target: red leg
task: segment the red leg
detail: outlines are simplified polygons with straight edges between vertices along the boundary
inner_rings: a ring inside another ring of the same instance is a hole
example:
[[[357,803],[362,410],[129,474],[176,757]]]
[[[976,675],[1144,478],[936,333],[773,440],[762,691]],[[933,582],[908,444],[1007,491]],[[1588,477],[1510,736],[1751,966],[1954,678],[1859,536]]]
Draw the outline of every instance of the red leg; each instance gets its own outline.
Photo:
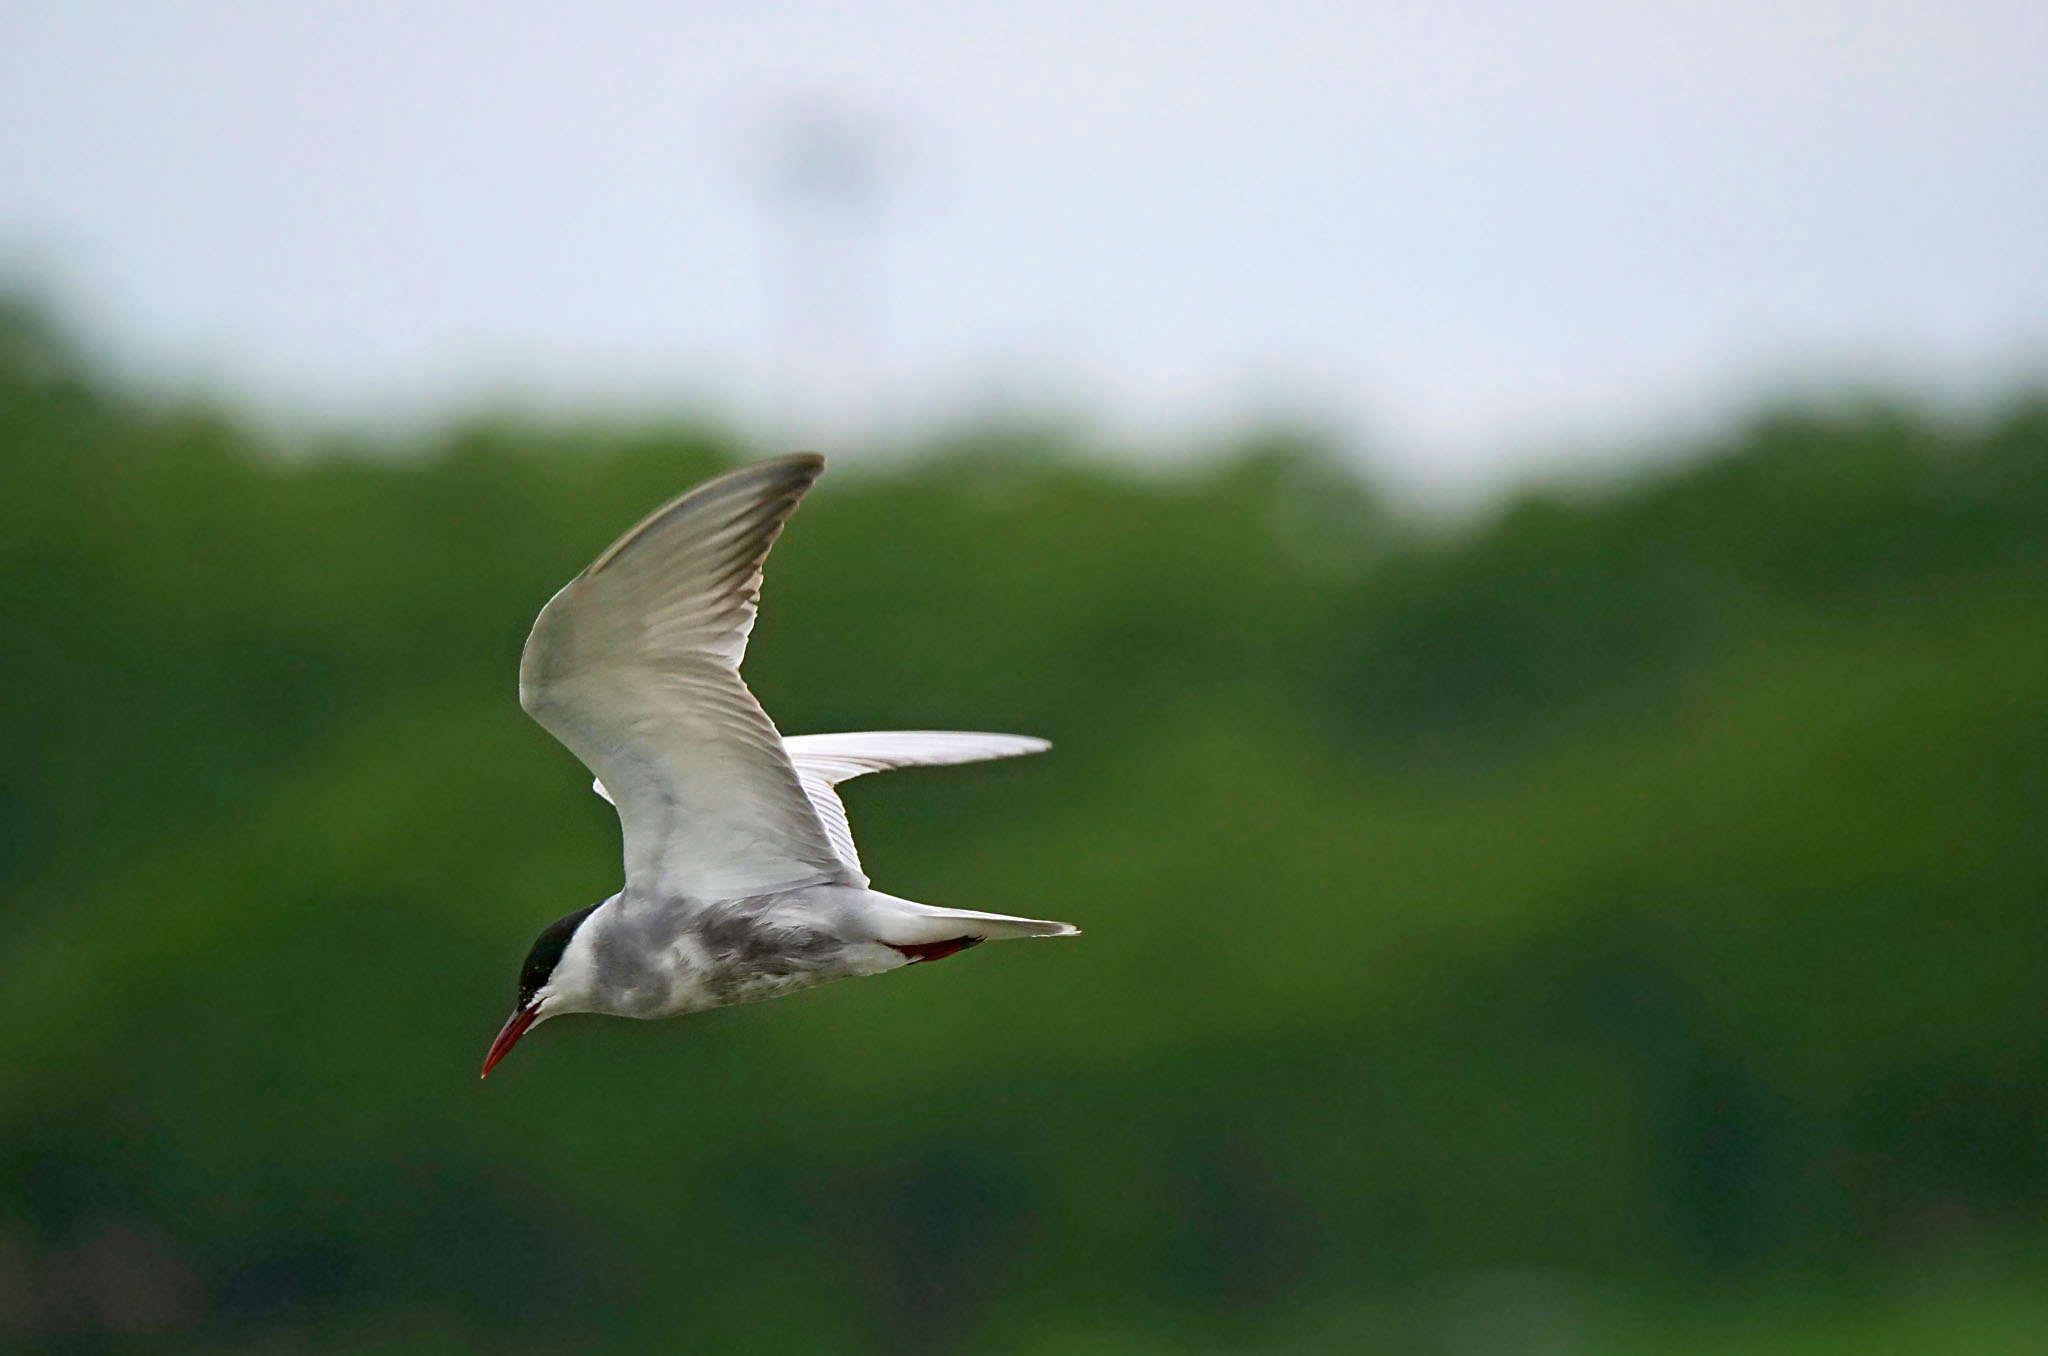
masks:
[[[969,936],[929,943],[903,945],[887,944],[907,957],[911,963],[941,959],[979,944],[985,938]]]

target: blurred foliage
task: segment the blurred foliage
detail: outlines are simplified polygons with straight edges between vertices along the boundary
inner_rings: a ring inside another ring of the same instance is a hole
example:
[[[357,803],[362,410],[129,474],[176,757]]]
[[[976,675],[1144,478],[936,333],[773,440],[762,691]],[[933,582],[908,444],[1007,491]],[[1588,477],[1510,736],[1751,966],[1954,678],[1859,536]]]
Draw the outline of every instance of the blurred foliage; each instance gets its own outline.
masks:
[[[1052,440],[974,438],[898,469],[835,469],[777,550],[747,673],[785,730],[981,727],[1051,736],[1049,758],[862,780],[848,796],[877,884],[914,899],[1077,920],[1079,942],[999,947],[891,978],[666,1024],[563,1020],[480,1085],[474,1074],[534,932],[617,888],[616,824],[578,767],[517,709],[512,675],[533,612],[628,521],[742,452],[703,430],[472,425],[413,455],[281,455],[235,417],[129,399],[19,307],[0,316],[0,892],[0,1343],[55,1350],[1183,1353],[1187,1351],[2021,1351],[2047,1327],[2048,1079],[2048,406],[1958,431],[1891,410],[1768,418],[1658,475],[1593,493],[1532,493],[1455,529],[1408,521],[1307,440],[1274,437],[1178,478],[1115,472]]]

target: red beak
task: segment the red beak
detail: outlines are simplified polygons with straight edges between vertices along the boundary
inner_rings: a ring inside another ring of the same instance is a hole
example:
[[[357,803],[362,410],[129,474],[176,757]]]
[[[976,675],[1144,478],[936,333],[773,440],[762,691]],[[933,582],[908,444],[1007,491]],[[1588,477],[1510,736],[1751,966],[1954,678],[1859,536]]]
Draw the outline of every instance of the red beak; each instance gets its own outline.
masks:
[[[486,1056],[480,1077],[488,1077],[493,1068],[534,1024],[538,1017],[540,1005],[536,1003],[514,1013],[504,1025],[493,1042]]]

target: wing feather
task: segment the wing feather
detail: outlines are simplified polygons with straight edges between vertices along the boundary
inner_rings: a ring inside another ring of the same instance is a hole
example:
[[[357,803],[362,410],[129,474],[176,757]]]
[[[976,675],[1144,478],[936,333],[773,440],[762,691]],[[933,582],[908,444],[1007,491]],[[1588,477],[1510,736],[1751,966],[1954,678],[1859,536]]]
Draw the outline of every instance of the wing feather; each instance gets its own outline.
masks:
[[[620,809],[628,894],[726,899],[847,877],[774,726],[737,672],[757,613],[762,563],[798,501],[824,468],[822,457],[795,455],[721,475],[655,511],[620,538],[541,610],[521,658],[521,705],[588,767]]]
[[[835,789],[837,783],[869,773],[903,767],[950,765],[1035,754],[1051,747],[1047,741],[1030,736],[948,731],[889,731],[796,736],[785,737],[784,746],[837,858],[854,873],[863,872],[845,808]]]
[[[844,805],[836,792],[836,784],[869,773],[903,767],[951,765],[1041,753],[1051,747],[1048,741],[1031,736],[945,731],[889,731],[784,737],[783,746],[837,858],[864,886],[867,882]],[[601,778],[593,781],[592,791],[609,802],[614,800]]]

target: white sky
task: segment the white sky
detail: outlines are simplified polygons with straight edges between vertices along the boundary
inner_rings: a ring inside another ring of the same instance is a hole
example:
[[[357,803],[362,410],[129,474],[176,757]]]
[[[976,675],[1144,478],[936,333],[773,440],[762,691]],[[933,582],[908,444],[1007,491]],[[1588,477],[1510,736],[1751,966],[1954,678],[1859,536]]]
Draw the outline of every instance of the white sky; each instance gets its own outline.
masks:
[[[1456,492],[1553,464],[1561,444],[1674,427],[1765,393],[1873,379],[1964,398],[2048,373],[2048,4],[2018,0],[1331,4],[1301,0],[768,3],[274,3],[10,0],[0,6],[0,263],[44,287],[136,372],[213,386],[295,416],[400,423],[496,397],[541,404],[702,405],[766,433],[796,432],[827,450],[976,410],[1051,407],[1156,438],[1277,411],[1323,416],[1362,433],[1412,485]],[[776,130],[818,108],[868,129],[882,186],[871,221],[768,203]]]

